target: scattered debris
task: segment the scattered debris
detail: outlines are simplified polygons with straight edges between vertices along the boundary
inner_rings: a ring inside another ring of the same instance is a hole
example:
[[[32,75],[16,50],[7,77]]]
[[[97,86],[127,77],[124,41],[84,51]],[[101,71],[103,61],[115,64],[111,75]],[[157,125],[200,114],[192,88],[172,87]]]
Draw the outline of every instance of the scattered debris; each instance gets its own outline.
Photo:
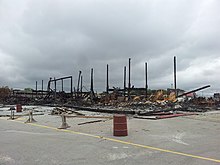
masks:
[[[152,113],[151,115],[145,116],[134,115],[134,118],[145,119],[150,119],[152,120],[163,119],[177,117],[182,116],[197,115],[196,113],[176,113],[178,112],[173,113],[169,112],[170,113]]]
[[[145,119],[156,120],[157,119],[156,116],[141,116],[135,115],[132,117],[140,119]]]
[[[113,119],[113,117],[101,116],[86,116],[82,115],[70,116],[68,115],[65,117],[70,118],[98,118],[109,119]]]
[[[107,120],[94,120],[96,121],[92,121],[80,123],[77,125],[81,125],[94,123],[101,122],[105,122]]]
[[[163,119],[177,117],[182,116],[193,115],[195,114],[172,114],[168,115],[156,116],[156,119]]]
[[[77,89],[73,88],[71,84],[71,93],[66,94],[63,90],[63,85],[61,93],[56,90],[58,89],[51,89],[51,82],[56,86],[56,81],[62,81],[65,79],[69,79],[72,83],[72,76],[69,76],[55,79],[50,79],[48,83],[48,91],[41,91],[28,89],[21,91],[13,90],[13,93],[5,95],[4,100],[10,99],[17,98],[11,103],[15,102],[16,108],[11,105],[9,110],[18,110],[15,112],[29,111],[45,113],[34,108],[36,107],[22,109],[23,101],[27,104],[36,104],[36,102],[42,105],[55,106],[55,108],[51,111],[50,115],[60,115],[65,114],[65,117],[92,118],[96,118],[95,116],[83,113],[82,111],[91,112],[97,112],[102,114],[97,117],[98,118],[104,117],[103,113],[112,114],[126,114],[135,115],[134,118],[157,119],[175,117],[197,112],[206,112],[215,109],[217,110],[220,106],[220,94],[216,93],[214,98],[210,98],[196,97],[195,92],[211,87],[208,85],[186,92],[180,89],[169,89],[165,90],[161,89],[157,90],[152,90],[145,88],[136,88],[132,85],[128,89],[125,85],[124,90],[114,86],[111,90],[108,86],[107,91],[100,94],[95,93],[93,87],[93,70],[91,70],[91,91],[83,92],[82,89],[82,73],[79,71],[79,76]],[[30,98],[35,98],[34,102],[29,101]],[[13,116],[9,115],[12,120],[17,115],[17,114]],[[21,98],[21,102],[17,101]]]
[[[51,115],[60,115],[64,113],[67,114],[74,114],[72,113],[79,115],[85,115],[83,114],[78,112],[72,109],[70,109],[65,107],[59,108],[61,107],[57,107],[55,108],[51,111]]]

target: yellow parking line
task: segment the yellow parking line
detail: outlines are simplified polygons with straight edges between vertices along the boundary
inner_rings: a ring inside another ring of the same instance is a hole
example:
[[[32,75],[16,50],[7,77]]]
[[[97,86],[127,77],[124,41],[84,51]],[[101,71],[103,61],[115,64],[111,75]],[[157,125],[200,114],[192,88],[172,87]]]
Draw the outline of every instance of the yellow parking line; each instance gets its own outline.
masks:
[[[29,125],[30,125],[43,128],[50,129],[58,131],[71,133],[74,134],[87,136],[95,138],[102,139],[110,141],[119,143],[133,146],[142,148],[154,150],[167,153],[171,153],[172,154],[184,156],[193,158],[205,160],[209,161],[216,162],[220,163],[220,160],[211,158],[204,157],[190,154],[180,152],[169,150],[164,149],[150,146],[146,145],[139,144],[125,141],[112,138],[109,138],[101,136],[94,135],[80,132],[64,129],[58,129],[54,127],[42,125],[34,123],[29,123]],[[18,121],[15,122],[23,123],[24,122]]]
[[[15,120],[23,121],[26,119],[24,118],[18,118]]]

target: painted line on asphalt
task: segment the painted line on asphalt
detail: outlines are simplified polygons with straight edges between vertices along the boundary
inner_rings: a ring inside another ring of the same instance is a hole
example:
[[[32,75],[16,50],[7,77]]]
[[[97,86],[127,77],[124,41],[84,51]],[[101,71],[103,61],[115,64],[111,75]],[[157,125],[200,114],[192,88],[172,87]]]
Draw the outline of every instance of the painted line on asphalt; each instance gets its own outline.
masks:
[[[205,160],[209,161],[214,162],[220,163],[220,161],[219,159],[215,159],[201,156],[194,155],[181,152],[169,150],[164,149],[150,146],[146,145],[139,144],[131,142],[129,142],[112,138],[105,137],[91,134],[80,132],[75,131],[71,130],[63,129],[59,129],[54,127],[43,125],[38,124],[34,123],[25,123],[29,125],[30,125],[42,128],[50,129],[62,132],[66,132],[79,135],[82,135],[95,138],[106,140],[118,143],[129,145],[141,148],[149,149],[172,154],[184,156],[198,159]],[[13,120],[16,122],[25,124],[24,122]]]

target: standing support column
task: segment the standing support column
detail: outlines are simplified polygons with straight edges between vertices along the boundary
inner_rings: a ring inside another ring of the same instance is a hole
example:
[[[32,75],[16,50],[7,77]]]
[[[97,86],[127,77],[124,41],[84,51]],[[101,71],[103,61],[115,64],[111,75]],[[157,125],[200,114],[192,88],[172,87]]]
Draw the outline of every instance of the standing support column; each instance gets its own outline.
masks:
[[[83,76],[81,74],[81,81],[80,85],[81,83],[80,88],[80,94],[82,98],[82,94],[83,82]]]
[[[43,79],[42,82],[42,99],[43,97],[43,88],[44,90],[43,83]]]
[[[109,65],[107,63],[107,73],[106,77],[107,75],[106,80],[106,92],[108,95],[109,91]]]
[[[146,98],[147,100],[148,92],[148,70],[147,61],[145,64],[145,82],[146,94]]]
[[[62,93],[64,91],[63,88],[63,78],[61,81],[61,85]]]
[[[71,75],[71,103],[73,103],[73,79]]]
[[[124,66],[124,96],[126,96],[126,66]]]
[[[128,76],[128,101],[130,101],[131,97],[130,98],[131,84],[131,58],[129,58],[129,69],[128,73],[129,71]]]
[[[54,103],[56,103],[56,80],[54,76],[54,88],[55,86],[54,95]]]
[[[176,75],[176,56],[174,56],[174,86],[175,94],[177,97],[177,88]]]
[[[77,88],[77,95],[79,91],[80,86],[79,88],[80,83],[81,73],[81,71],[79,71],[78,79]]]
[[[91,68],[91,87],[90,88],[91,92],[95,91],[93,89],[93,68]]]
[[[38,94],[38,92],[37,89],[38,91],[37,86],[37,80],[36,83],[36,98]]]
[[[52,89],[50,87],[52,79],[50,76],[50,80],[48,82],[47,90],[48,92]]]
[[[76,96],[76,90],[75,87],[73,89],[74,90],[74,97],[76,98],[78,96]],[[72,97],[73,98],[73,97]],[[72,100],[73,100],[73,99]]]
[[[93,101],[94,95],[93,81],[93,68],[91,68],[91,89],[90,87],[91,95],[91,101]]]

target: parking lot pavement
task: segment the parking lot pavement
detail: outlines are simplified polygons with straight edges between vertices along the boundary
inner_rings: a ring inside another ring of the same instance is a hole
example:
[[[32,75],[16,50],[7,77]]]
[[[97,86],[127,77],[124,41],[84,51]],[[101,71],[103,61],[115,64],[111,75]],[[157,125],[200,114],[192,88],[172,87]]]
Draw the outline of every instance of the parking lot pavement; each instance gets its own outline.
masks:
[[[58,116],[44,115],[42,116],[35,116],[36,123],[30,124],[24,124],[28,117],[21,118],[14,121],[4,118],[0,118],[0,164],[15,165],[36,165],[40,164],[55,165],[60,164],[64,165],[75,164],[133,164],[153,164],[164,165],[189,164],[193,165],[220,164],[220,123],[190,119],[186,118],[177,118],[153,121],[152,120],[128,119],[128,136],[122,137],[114,137],[112,134],[112,120],[106,120],[102,122],[79,125],[77,124],[98,119],[90,119],[68,118],[67,122],[71,127],[66,130],[57,130],[61,123],[61,118]]]

